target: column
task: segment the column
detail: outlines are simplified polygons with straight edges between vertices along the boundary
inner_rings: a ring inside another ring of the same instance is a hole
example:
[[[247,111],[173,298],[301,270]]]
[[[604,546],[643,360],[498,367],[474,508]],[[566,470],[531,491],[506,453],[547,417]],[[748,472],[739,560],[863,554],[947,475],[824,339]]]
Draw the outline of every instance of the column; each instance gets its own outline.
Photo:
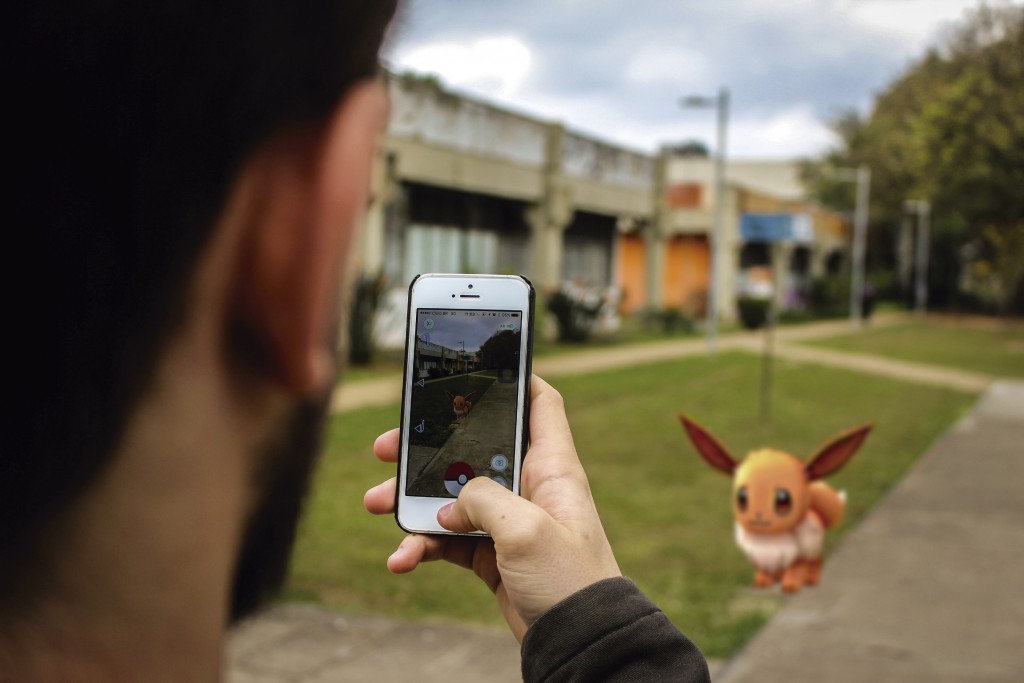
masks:
[[[382,271],[384,267],[384,245],[385,239],[387,207],[394,199],[397,193],[397,186],[394,176],[395,157],[388,152],[384,142],[379,147],[373,163],[371,181],[374,199],[367,209],[364,219],[364,225],[357,238],[359,241],[356,252],[359,256],[357,267],[365,276],[372,276]]]
[[[531,278],[535,287],[540,291],[556,289],[562,281],[563,233],[572,220],[575,211],[571,189],[563,176],[562,164],[565,129],[559,124],[550,124],[547,157],[545,166],[543,194],[538,204],[527,207],[524,217],[530,228]]]

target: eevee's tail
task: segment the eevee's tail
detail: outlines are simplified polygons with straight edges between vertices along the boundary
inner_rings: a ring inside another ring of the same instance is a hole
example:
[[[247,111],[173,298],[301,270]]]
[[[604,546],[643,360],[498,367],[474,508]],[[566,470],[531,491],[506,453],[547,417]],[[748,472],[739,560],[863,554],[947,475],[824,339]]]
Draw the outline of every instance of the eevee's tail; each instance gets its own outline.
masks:
[[[840,523],[844,515],[846,497],[845,492],[837,492],[824,482],[816,481],[809,486],[810,496],[810,508],[820,516],[826,528],[832,527]]]

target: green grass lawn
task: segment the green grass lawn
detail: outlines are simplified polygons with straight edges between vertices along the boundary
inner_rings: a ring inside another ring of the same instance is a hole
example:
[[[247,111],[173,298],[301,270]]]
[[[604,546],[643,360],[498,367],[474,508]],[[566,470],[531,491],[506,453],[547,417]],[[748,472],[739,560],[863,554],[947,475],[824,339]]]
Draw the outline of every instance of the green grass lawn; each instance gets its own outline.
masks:
[[[1024,377],[1024,322],[990,320],[978,321],[937,318],[878,329],[868,329],[862,332],[807,343],[831,349],[871,354],[922,363],[953,367],[1003,377]]]
[[[440,379],[428,380],[422,388],[414,387],[413,402],[416,419],[423,419],[425,430],[420,434],[413,434],[412,441],[413,445],[421,446],[440,447],[448,440],[455,428],[457,418],[454,412],[452,399],[447,396],[446,391],[456,396],[470,396],[473,403],[478,403],[495,380],[495,375],[484,373],[460,374]]]
[[[877,424],[863,451],[831,482],[849,494],[848,516],[840,528],[829,535],[831,545],[870,508],[947,426],[969,409],[974,396],[814,366],[777,362],[774,420],[766,425],[758,422],[759,358],[735,352],[565,379],[555,384],[565,397],[578,448],[620,565],[711,658],[732,655],[768,618],[780,599],[751,590],[752,570],[733,542],[728,480],[703,464],[686,440],[675,415],[682,410],[715,432],[739,457],[751,448],[772,445],[805,457],[832,434],[869,419]],[[412,618],[430,617],[499,626],[502,622],[489,591],[467,572],[437,562],[400,578],[387,573],[384,561],[403,537],[391,518],[373,518],[360,507],[363,490],[393,474],[393,467],[379,464],[370,453],[375,435],[397,424],[398,408],[356,410],[332,419],[327,449],[298,543],[287,598],[317,601],[344,610]]]

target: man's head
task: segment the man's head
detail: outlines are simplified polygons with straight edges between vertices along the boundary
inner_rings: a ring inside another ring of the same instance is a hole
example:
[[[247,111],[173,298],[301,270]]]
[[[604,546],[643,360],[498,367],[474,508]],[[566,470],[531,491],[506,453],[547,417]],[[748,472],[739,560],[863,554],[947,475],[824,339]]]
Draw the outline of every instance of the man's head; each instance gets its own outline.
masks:
[[[329,0],[321,2],[109,2],[23,3],[14,22],[15,83],[12,89],[14,204],[6,232],[16,233],[7,264],[31,275],[12,292],[8,387],[16,405],[6,416],[0,479],[0,622],[26,613],[45,591],[79,523],[79,506],[117,466],[144,485],[147,468],[123,463],[126,449],[158,462],[159,405],[208,402],[222,412],[208,418],[238,426],[238,444],[205,442],[201,435],[231,433],[221,424],[209,425],[192,440],[182,433],[180,415],[167,415],[166,442],[181,443],[181,458],[203,449],[243,447],[253,453],[245,483],[253,498],[239,543],[232,613],[250,610],[284,573],[281,546],[289,544],[320,428],[324,396],[333,373],[328,353],[336,326],[339,278],[352,227],[365,196],[374,129],[383,115],[380,93],[372,94],[379,46],[394,9],[394,0]],[[206,378],[193,392],[174,383],[189,378]],[[263,431],[239,417],[274,418]],[[106,515],[93,504],[86,515]]]

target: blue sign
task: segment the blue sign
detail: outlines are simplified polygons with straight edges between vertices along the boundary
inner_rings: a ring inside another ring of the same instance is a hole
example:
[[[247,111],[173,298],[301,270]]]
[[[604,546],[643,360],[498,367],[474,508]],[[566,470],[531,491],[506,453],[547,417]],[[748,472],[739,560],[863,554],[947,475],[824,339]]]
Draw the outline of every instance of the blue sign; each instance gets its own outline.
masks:
[[[811,216],[805,213],[796,214],[786,213],[748,213],[741,216],[740,233],[743,240],[750,242],[776,242],[787,241],[810,242],[813,238],[813,230]]]

